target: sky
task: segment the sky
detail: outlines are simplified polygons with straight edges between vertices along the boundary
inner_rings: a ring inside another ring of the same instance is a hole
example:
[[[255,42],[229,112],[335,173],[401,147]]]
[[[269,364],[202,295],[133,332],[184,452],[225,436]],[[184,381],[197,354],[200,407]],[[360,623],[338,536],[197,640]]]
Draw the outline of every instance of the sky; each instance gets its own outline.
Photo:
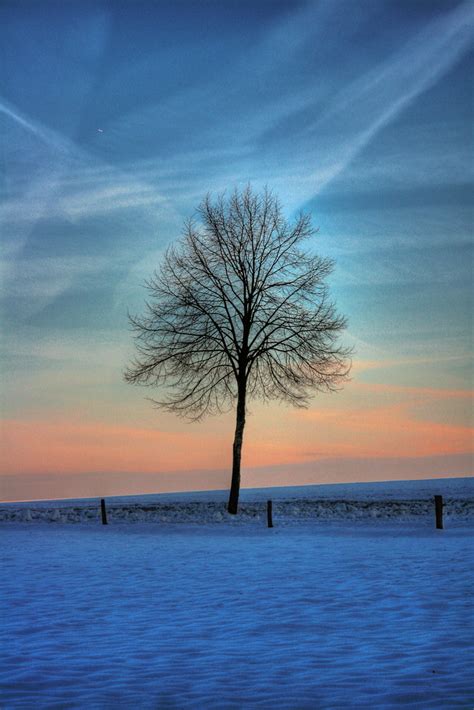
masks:
[[[208,191],[214,195],[250,184],[257,190],[267,186],[279,197],[288,219],[308,211],[318,232],[307,248],[336,260],[330,292],[349,323],[342,342],[354,348],[352,379],[337,393],[316,395],[307,410],[250,402],[244,445],[242,486],[279,485],[472,475],[473,215],[472,211],[473,125],[472,42],[474,2],[451,0],[184,1],[36,2],[2,0],[0,7],[0,218],[1,431],[0,500],[55,498],[218,488],[229,486],[234,414],[191,423],[155,409],[146,398],[155,393],[124,383],[122,374],[135,349],[126,313],[141,313],[146,295],[143,285]]]

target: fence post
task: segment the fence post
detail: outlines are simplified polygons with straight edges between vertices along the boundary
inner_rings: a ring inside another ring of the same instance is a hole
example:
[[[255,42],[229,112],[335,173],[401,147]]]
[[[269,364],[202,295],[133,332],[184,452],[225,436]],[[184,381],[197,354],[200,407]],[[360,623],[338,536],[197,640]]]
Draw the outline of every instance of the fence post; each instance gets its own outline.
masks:
[[[443,500],[441,495],[434,495],[435,504],[436,526],[437,529],[443,529]]]
[[[102,523],[103,525],[107,525],[107,516],[105,504],[105,501],[102,497],[101,502],[101,515]]]
[[[267,504],[267,524],[268,528],[272,528],[273,527],[272,514],[272,501],[268,499]]]

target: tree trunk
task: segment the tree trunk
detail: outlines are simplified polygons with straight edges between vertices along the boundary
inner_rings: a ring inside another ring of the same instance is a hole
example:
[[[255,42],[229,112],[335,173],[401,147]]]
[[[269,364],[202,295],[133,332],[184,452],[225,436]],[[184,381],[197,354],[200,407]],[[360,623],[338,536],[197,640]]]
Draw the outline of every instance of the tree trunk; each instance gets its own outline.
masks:
[[[242,450],[243,435],[245,424],[246,388],[246,382],[239,383],[238,390],[238,397],[236,415],[236,424],[233,448],[233,455],[232,476],[228,507],[228,512],[232,514],[236,514],[238,509],[238,505],[240,485],[241,450]]]

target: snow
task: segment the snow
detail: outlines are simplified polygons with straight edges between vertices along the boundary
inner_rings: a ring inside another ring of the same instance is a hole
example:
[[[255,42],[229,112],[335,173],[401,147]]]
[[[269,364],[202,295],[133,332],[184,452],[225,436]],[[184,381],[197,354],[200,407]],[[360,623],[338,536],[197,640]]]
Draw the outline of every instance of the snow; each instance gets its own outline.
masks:
[[[266,500],[272,498],[274,517],[282,525],[311,521],[388,519],[401,521],[423,519],[430,524],[434,514],[433,496],[440,492],[444,497],[444,518],[448,525],[474,517],[474,478],[454,478],[365,484],[344,484],[256,489],[244,489],[241,494],[240,513],[238,517],[228,515],[226,511],[227,491],[218,491],[118,497],[109,497],[106,504],[109,523],[127,522],[193,523],[200,524],[221,523],[237,525],[266,520]],[[52,501],[31,501],[23,503],[0,503],[0,522],[30,522],[97,523],[100,519],[99,499],[77,499]]]
[[[29,511],[31,520],[12,519],[1,523],[1,558],[0,595],[3,622],[0,631],[0,708],[144,708],[301,708],[417,707],[438,709],[473,706],[474,620],[472,591],[473,539],[471,486],[464,493],[453,483],[450,500],[463,501],[463,512],[447,518],[445,530],[435,530],[433,504],[418,493],[410,497],[404,484],[389,500],[431,504],[427,511],[348,518],[347,502],[372,503],[371,513],[387,510],[380,487],[377,501],[371,493],[319,496],[317,505],[332,505],[330,517],[300,514],[313,498],[253,492],[245,503],[260,509],[260,519],[250,514],[231,523],[225,511],[212,508],[220,502],[191,494],[165,501],[176,512],[167,520],[119,517],[102,527],[96,511],[87,519],[90,502],[71,506],[80,510],[77,523],[64,522],[70,502],[2,506],[2,510]],[[274,498],[274,529],[266,528],[263,500]],[[55,511],[56,521],[34,516],[34,510]],[[135,502],[143,512],[150,502],[150,496]],[[436,484],[443,495],[448,487]],[[197,513],[206,513],[200,525]]]

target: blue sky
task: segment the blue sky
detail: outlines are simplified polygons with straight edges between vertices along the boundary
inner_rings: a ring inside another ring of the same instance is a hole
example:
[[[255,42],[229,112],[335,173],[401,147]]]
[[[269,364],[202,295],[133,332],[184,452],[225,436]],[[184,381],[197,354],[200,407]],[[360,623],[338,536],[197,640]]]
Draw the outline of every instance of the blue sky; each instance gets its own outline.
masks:
[[[257,188],[267,185],[278,194],[289,216],[302,209],[311,212],[319,234],[310,247],[337,260],[331,290],[349,322],[346,340],[355,346],[357,361],[373,364],[360,370],[362,383],[464,390],[472,386],[472,52],[473,2],[428,0],[329,0],[317,2],[3,2],[0,9],[1,257],[0,263],[4,419],[19,421],[83,417],[95,421],[138,420],[149,428],[156,424],[156,412],[145,413],[140,402],[143,393],[124,385],[120,375],[132,350],[126,310],[140,310],[144,295],[141,283],[158,264],[163,249],[180,234],[182,224],[205,195],[251,183]],[[468,415],[464,397],[455,412],[445,401],[434,417],[466,426]],[[159,426],[175,426],[163,418]]]

